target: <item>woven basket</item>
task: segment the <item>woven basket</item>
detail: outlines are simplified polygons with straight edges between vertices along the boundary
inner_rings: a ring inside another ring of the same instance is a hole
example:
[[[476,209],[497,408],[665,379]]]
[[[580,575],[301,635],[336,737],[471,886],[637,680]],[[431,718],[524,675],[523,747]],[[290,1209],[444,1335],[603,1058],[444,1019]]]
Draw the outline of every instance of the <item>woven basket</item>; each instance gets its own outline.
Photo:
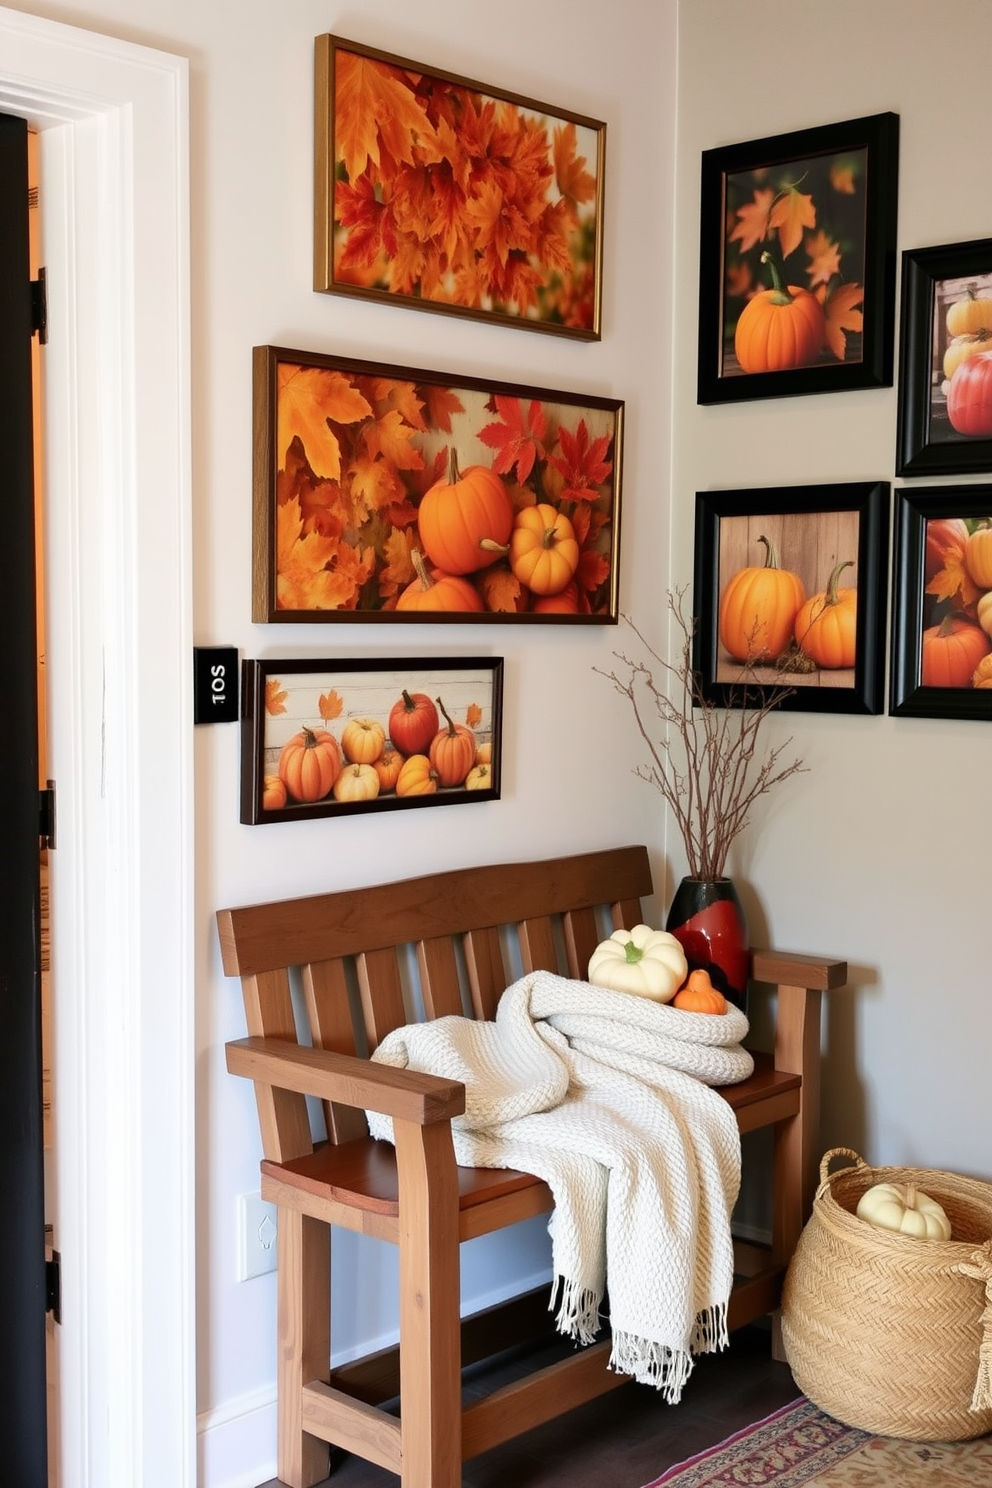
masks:
[[[834,1148],[823,1156],[812,1214],[801,1235],[785,1279],[781,1313],[783,1344],[796,1384],[815,1405],[839,1421],[877,1434],[921,1441],[962,1441],[992,1432],[992,1185],[938,1171],[892,1167],[872,1168],[850,1149]],[[912,1183],[943,1206],[952,1227],[951,1241],[926,1240],[876,1228],[854,1213],[864,1191],[879,1182]],[[830,1161],[839,1155],[853,1159],[854,1165],[829,1175]]]

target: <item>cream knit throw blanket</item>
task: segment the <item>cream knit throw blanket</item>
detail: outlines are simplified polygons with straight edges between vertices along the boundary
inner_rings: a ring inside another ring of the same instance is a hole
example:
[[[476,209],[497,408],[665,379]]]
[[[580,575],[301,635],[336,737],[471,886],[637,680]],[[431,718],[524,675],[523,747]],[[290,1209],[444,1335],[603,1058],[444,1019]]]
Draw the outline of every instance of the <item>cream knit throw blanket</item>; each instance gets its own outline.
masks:
[[[451,1016],[403,1027],[387,1036],[372,1057],[381,1062],[459,1080],[466,1086],[466,1112],[452,1121],[455,1156],[460,1165],[516,1168],[546,1180],[556,1201],[550,1224],[558,1330],[584,1344],[593,1341],[607,1279],[612,1337],[611,1368],[657,1387],[672,1404],[678,1401],[696,1354],[727,1346],[726,1309],[733,1278],[730,1216],[740,1184],[740,1140],[733,1111],[709,1086],[736,1082],[750,1074],[754,1062],[739,1042],[749,1028],[744,1014],[732,1006],[724,1016],[687,1013],[645,999],[536,971],[505,990],[492,1023]],[[391,1140],[391,1121],[369,1112],[372,1135]]]

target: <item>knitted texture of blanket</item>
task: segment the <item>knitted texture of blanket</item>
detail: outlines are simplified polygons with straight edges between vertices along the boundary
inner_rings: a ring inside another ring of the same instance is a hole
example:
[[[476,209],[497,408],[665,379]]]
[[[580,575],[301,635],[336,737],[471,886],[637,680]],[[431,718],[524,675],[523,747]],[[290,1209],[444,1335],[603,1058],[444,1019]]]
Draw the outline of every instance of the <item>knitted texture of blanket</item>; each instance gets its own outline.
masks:
[[[372,1057],[379,1062],[461,1080],[466,1088],[466,1112],[452,1121],[455,1156],[459,1165],[516,1168],[547,1181],[556,1204],[550,1222],[558,1330],[584,1344],[593,1340],[599,1327],[599,1308],[608,1281],[612,1339],[611,1368],[657,1387],[672,1404],[679,1400],[696,1354],[727,1346],[726,1307],[734,1277],[730,1217],[740,1185],[740,1140],[734,1112],[710,1086],[736,1082],[750,1075],[754,1061],[739,1043],[749,1028],[744,1014],[732,1007],[722,1016],[688,1013],[645,999],[538,971],[524,976],[504,991],[492,1023],[453,1016],[402,1027],[387,1036]],[[392,1140],[390,1119],[369,1112],[372,1136]]]

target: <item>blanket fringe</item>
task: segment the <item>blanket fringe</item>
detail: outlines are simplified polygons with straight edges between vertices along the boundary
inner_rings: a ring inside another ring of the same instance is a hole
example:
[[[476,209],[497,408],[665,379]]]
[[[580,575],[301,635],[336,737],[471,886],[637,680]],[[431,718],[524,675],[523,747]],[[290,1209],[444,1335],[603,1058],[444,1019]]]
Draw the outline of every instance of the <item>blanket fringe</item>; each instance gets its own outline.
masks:
[[[719,1303],[705,1309],[697,1316],[692,1337],[690,1341],[690,1351],[694,1354],[718,1352],[729,1347],[729,1337],[727,1325],[727,1309],[725,1303]]]
[[[583,1346],[594,1341],[600,1328],[599,1296],[573,1279],[557,1276],[553,1284],[548,1310],[554,1311],[557,1303],[556,1324],[559,1332],[578,1341]]]
[[[671,1350],[666,1346],[623,1331],[613,1334],[613,1346],[608,1368],[632,1377],[640,1383],[652,1386],[660,1392],[668,1404],[679,1404],[683,1388],[693,1368],[693,1360],[688,1350]]]

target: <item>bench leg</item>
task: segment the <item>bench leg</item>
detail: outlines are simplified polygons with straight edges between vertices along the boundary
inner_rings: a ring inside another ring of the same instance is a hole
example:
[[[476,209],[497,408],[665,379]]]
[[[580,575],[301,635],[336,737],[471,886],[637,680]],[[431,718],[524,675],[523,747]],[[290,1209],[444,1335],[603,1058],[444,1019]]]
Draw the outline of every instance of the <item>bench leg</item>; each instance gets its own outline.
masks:
[[[327,1224],[282,1207],[278,1217],[278,1265],[277,1470],[280,1481],[292,1488],[309,1488],[329,1476],[329,1448],[326,1442],[302,1430],[302,1390],[305,1383],[328,1377],[330,1356],[330,1229]]]
[[[399,1283],[400,1287],[400,1392],[402,1435],[402,1488],[460,1488],[462,1449],[458,1204],[457,1178],[448,1123],[411,1129],[397,1120],[395,1130],[400,1199]]]

